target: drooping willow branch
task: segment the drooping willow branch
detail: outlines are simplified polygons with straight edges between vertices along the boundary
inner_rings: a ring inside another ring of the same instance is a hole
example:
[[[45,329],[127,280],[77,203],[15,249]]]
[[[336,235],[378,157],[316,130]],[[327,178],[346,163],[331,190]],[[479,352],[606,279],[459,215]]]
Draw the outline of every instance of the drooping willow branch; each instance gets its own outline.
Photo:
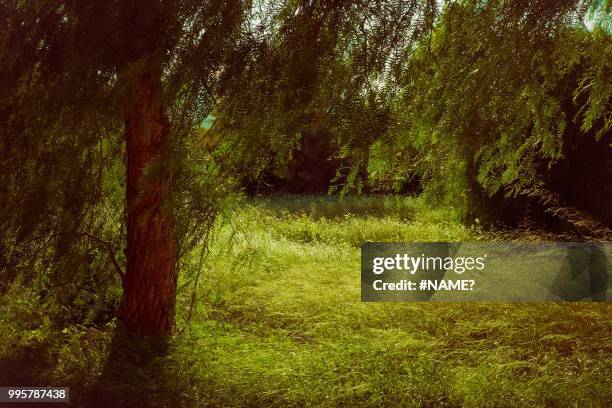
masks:
[[[125,277],[125,272],[124,272],[116,258],[114,250],[113,250],[111,242],[104,240],[99,237],[87,232],[81,232],[81,235],[86,236],[94,240],[105,247],[108,253],[110,259],[115,269],[119,275],[123,284]]]

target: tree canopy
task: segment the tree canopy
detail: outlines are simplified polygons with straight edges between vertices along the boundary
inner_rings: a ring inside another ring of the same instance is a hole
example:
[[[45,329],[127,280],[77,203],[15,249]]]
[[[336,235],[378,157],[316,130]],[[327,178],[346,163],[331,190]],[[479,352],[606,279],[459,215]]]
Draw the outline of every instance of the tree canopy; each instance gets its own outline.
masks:
[[[6,285],[17,278],[36,285],[36,291],[62,290],[49,301],[82,297],[84,287],[103,300],[118,295],[98,289],[98,283],[116,279],[124,283],[123,304],[139,305],[152,296],[133,293],[154,271],[165,270],[162,287],[170,287],[159,314],[168,314],[164,322],[132,323],[136,332],[170,332],[173,320],[176,276],[182,253],[203,243],[225,201],[239,190],[239,179],[286,166],[305,127],[324,128],[332,134],[341,157],[351,157],[352,167],[343,191],[369,183],[372,189],[398,188],[409,179],[419,178],[430,200],[455,206],[472,218],[493,195],[505,199],[555,187],[555,166],[579,146],[587,146],[578,137],[590,138],[589,150],[598,151],[602,182],[591,188],[600,190],[600,203],[610,191],[600,187],[607,179],[606,149],[610,148],[610,7],[602,2],[566,1],[0,1],[0,268]],[[602,210],[570,200],[602,218]],[[368,168],[369,177],[360,179],[358,168]],[[73,281],[73,285],[53,286],[53,282]]]

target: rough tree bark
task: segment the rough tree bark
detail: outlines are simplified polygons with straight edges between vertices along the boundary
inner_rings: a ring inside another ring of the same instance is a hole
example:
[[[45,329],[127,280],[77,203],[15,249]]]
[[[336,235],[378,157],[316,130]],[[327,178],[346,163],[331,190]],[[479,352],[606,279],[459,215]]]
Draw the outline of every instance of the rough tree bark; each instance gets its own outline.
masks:
[[[172,175],[167,166],[163,165],[163,150],[169,135],[169,125],[163,101],[160,76],[154,71],[142,73],[133,86],[133,94],[126,113],[125,130],[127,153],[127,184],[126,188],[127,218],[127,268],[123,285],[123,294],[117,315],[130,331],[144,335],[169,335],[174,325],[176,285],[176,267],[173,218],[166,204],[172,189]]]

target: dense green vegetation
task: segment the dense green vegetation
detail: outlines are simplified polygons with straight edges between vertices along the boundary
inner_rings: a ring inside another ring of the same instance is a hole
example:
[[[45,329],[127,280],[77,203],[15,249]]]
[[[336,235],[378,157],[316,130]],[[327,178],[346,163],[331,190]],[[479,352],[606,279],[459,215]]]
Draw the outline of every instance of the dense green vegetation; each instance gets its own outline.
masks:
[[[282,197],[248,202],[238,207],[228,222],[220,223],[196,288],[196,302],[191,302],[194,275],[184,275],[179,296],[178,334],[169,341],[169,352],[161,358],[149,359],[154,354],[140,339],[112,345],[113,322],[96,330],[80,326],[53,326],[45,317],[43,306],[17,291],[4,300],[1,319],[5,332],[0,349],[2,364],[12,361],[35,378],[27,383],[70,384],[76,399],[96,399],[103,395],[115,406],[145,401],[154,406],[434,406],[565,406],[604,407],[612,396],[611,369],[611,308],[606,304],[533,304],[457,303],[373,304],[359,302],[359,247],[364,240],[397,241],[464,241],[501,239],[498,235],[464,227],[441,212],[428,211],[419,200],[396,198],[348,199],[339,203],[328,198]],[[513,239],[542,239],[532,232],[513,232]],[[198,263],[198,253],[189,258]]]
[[[367,304],[359,301],[359,246],[368,241],[445,241],[560,240],[603,241],[612,239],[612,7],[606,0],[375,0],[164,0],[154,1],[0,0],[0,326],[0,385],[70,385],[77,406],[602,406],[612,399],[609,304]]]

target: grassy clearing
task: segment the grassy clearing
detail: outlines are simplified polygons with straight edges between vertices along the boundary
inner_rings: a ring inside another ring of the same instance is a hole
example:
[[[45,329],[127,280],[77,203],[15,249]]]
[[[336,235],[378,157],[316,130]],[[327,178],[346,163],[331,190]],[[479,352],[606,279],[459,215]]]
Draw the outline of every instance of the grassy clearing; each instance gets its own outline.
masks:
[[[326,198],[293,198],[254,200],[238,208],[229,221],[220,225],[200,276],[195,307],[188,326],[185,322],[191,300],[190,286],[196,276],[187,267],[180,283],[186,285],[179,295],[178,310],[180,335],[173,337],[168,354],[142,364],[125,365],[111,373],[116,385],[109,393],[119,400],[146,383],[146,395],[137,404],[157,406],[404,406],[408,407],[439,406],[496,407],[566,406],[605,407],[612,399],[612,308],[607,304],[534,304],[458,303],[372,304],[359,302],[359,245],[365,241],[469,241],[493,239],[497,237],[456,223],[452,211],[428,210],[418,200],[373,198],[348,200],[338,203]],[[44,326],[26,333],[38,333],[41,338],[27,341],[42,345],[51,364],[38,370],[39,381],[74,383],[78,392],[86,393],[88,388],[110,388],[101,380],[112,356],[109,330],[96,334],[75,330],[60,334]],[[11,343],[25,332],[16,327],[2,344],[3,352],[16,348]],[[5,311],[3,323],[12,324]],[[129,360],[123,351],[117,360]]]
[[[609,377],[612,343],[609,305],[565,304],[363,304],[359,296],[359,245],[365,241],[470,241],[496,238],[452,221],[452,214],[427,210],[417,201],[373,201],[370,212],[366,200],[331,206],[326,200],[301,198],[298,203],[283,199],[257,201],[240,209],[233,220],[234,235],[227,234],[213,248],[200,292],[201,300],[190,330],[176,342],[177,368],[195,383],[206,384],[192,403],[232,406],[250,405],[295,406],[605,406],[612,398],[612,383]]]

